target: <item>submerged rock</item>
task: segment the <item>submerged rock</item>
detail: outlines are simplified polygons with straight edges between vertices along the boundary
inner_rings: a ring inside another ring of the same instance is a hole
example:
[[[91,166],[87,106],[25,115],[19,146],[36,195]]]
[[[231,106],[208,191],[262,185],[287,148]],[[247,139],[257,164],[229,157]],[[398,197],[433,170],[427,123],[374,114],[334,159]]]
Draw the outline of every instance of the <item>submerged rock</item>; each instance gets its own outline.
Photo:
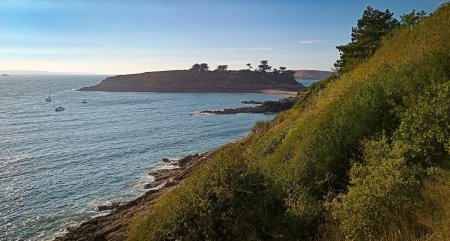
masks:
[[[100,205],[96,207],[96,211],[100,211],[98,212],[104,211],[111,210],[115,209],[119,207],[124,203],[121,202],[114,202],[110,204]]]
[[[263,104],[263,102],[256,101],[250,100],[252,101],[243,101],[240,103],[245,104]]]

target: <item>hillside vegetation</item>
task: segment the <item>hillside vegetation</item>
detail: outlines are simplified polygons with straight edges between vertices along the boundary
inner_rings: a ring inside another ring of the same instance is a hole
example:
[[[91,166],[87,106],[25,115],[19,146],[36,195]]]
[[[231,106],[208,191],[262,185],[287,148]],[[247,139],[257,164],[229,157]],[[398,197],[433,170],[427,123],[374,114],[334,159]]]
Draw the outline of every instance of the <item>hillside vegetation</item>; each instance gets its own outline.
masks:
[[[129,240],[450,240],[450,28],[450,5],[446,4],[416,24],[399,28],[383,40],[382,47],[364,62],[340,76],[334,75],[312,86],[307,94],[290,110],[280,113],[271,122],[258,122],[251,133],[240,141],[222,147],[214,159],[197,169],[194,174],[177,188],[161,197],[148,212],[135,219]]]

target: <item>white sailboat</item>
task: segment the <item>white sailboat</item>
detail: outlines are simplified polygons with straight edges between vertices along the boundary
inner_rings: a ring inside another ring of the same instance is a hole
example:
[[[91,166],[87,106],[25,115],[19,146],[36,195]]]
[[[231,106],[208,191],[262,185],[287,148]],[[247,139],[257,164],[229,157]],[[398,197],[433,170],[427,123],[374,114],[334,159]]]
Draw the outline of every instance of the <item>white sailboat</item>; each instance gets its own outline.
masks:
[[[47,103],[48,102],[52,102],[51,91],[51,86],[50,84],[49,96],[45,99]]]

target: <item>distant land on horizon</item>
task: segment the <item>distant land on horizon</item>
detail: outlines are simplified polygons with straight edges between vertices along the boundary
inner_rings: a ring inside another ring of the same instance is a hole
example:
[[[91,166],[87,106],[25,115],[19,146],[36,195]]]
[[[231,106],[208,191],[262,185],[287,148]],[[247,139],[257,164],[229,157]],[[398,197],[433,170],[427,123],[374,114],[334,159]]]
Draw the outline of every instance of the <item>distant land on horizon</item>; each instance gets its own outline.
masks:
[[[213,92],[228,93],[258,93],[267,92],[268,90],[279,91],[297,92],[303,90],[304,86],[296,81],[291,71],[288,71],[284,73],[262,72],[246,70],[232,71],[201,71],[179,70],[166,71],[150,72],[136,74],[112,76],[105,79],[100,83],[94,86],[81,88],[80,91],[100,91],[123,92],[155,92],[178,93]]]
[[[24,70],[0,70],[0,74],[15,75],[104,75],[91,72],[58,72],[44,71]]]
[[[295,71],[294,75],[295,79],[306,80],[320,80],[330,76],[333,72],[331,71],[313,70],[293,70]]]

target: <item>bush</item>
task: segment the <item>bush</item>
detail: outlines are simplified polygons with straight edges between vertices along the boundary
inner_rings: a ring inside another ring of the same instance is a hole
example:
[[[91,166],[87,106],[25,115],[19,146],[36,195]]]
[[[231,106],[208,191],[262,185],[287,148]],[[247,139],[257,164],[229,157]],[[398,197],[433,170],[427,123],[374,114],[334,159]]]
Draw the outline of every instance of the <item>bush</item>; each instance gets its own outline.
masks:
[[[395,134],[397,139],[409,144],[410,148],[408,152],[409,159],[417,163],[428,166],[443,165],[449,165],[448,161],[450,157],[449,149],[450,145],[450,85],[449,78],[444,84],[435,84],[425,89],[424,93],[415,97],[408,109],[404,112],[401,125]]]
[[[353,165],[350,175],[351,181],[348,193],[339,195],[337,199],[332,202],[332,215],[339,220],[341,229],[348,240],[385,240],[391,229],[402,231],[400,230],[413,226],[417,230],[422,228],[416,222],[415,211],[421,204],[420,190],[421,186],[420,170],[414,166],[408,166],[404,154],[407,148],[401,143],[388,144],[386,139],[384,138],[378,141],[368,141],[364,143],[364,163]]]

